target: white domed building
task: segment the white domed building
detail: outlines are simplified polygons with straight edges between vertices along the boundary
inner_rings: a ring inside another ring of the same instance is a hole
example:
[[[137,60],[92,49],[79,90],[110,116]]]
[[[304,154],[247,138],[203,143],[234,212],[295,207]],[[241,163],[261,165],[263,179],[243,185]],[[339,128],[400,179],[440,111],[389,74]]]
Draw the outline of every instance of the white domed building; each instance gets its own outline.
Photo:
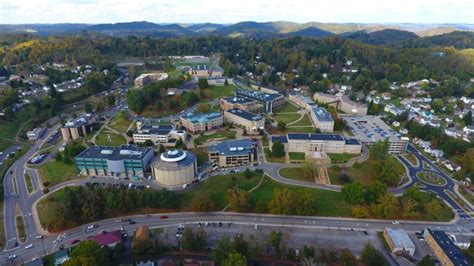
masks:
[[[188,151],[178,150],[170,150],[159,155],[155,157],[151,164],[152,173],[155,181],[164,187],[179,187],[185,184],[190,184],[196,179],[197,167],[197,163],[196,156],[192,153]]]

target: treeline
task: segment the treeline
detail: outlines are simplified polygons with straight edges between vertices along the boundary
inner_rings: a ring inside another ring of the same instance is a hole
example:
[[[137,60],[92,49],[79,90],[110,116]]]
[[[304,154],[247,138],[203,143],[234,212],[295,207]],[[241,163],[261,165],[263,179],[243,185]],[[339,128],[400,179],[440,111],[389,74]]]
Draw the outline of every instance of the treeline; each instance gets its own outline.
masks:
[[[182,93],[178,95],[171,96],[167,95],[167,88],[179,88],[184,82],[183,76],[181,76],[177,78],[160,81],[144,86],[143,89],[134,89],[128,90],[127,100],[130,110],[131,110],[140,114],[148,107],[152,107],[157,111],[165,111],[176,110],[181,107],[188,107],[198,102],[200,98],[200,96],[194,92],[188,91]]]
[[[49,205],[53,208],[52,213],[55,214],[45,226],[48,230],[56,231],[78,226],[91,222],[116,216],[125,213],[130,213],[145,208],[160,208],[171,209],[177,206],[175,192],[165,190],[157,191],[148,189],[142,190],[128,189],[124,186],[117,188],[110,186],[101,187],[101,186],[86,185],[75,188],[64,187],[61,198],[53,197],[48,197]]]

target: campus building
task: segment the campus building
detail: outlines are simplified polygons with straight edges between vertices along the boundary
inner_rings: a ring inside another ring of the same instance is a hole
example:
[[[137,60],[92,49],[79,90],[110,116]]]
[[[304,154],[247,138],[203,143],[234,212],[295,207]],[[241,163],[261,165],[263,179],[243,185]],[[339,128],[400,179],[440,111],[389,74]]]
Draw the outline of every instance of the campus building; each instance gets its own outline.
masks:
[[[140,122],[137,122],[137,131],[133,135],[134,143],[138,144],[142,144],[149,140],[155,145],[162,145],[166,147],[174,147],[176,144],[176,140],[181,139],[184,143],[186,140],[186,131],[182,130],[176,130],[173,125],[169,124],[163,125],[145,125]]]
[[[186,130],[192,134],[196,134],[201,132],[205,132],[215,130],[221,128],[223,125],[223,115],[218,112],[210,112],[212,113],[196,114],[191,114],[180,117],[180,121],[182,125]]]
[[[321,107],[313,106],[310,110],[310,117],[313,123],[316,128],[320,129],[320,131],[324,133],[327,132],[333,132],[334,130],[334,121],[331,116],[331,115],[326,109]]]
[[[403,254],[407,254],[413,256],[415,252],[416,248],[413,242],[408,235],[405,230],[401,229],[395,229],[387,228],[383,231],[383,235],[392,253],[400,255]]]
[[[432,250],[439,260],[441,265],[446,266],[466,266],[471,265],[467,260],[460,249],[457,247],[444,231],[434,230],[428,228],[424,230],[423,235],[428,245]]]
[[[134,82],[135,86],[140,87],[146,86],[146,85],[156,81],[166,80],[164,79],[168,78],[168,74],[166,73],[158,72],[156,73],[148,73],[142,74],[134,80]]]
[[[363,104],[355,102],[351,100],[345,95],[334,95],[323,93],[317,92],[319,93],[315,93],[313,99],[317,102],[330,105],[348,114],[361,115],[367,115],[367,106]]]
[[[230,97],[222,98],[220,100],[220,107],[223,111],[232,109],[236,108],[249,112],[254,113],[258,113],[262,112],[262,108],[263,106],[257,101],[249,98],[243,97],[234,96]]]
[[[359,140],[360,142],[369,146],[379,141],[383,141],[388,140],[389,146],[389,154],[401,154],[405,153],[408,146],[409,140],[407,137],[403,137],[392,129],[384,122],[378,116],[362,115],[339,115],[340,118],[343,119],[350,128],[353,133],[355,139]]]
[[[88,133],[93,131],[93,126],[96,121],[95,118],[89,115],[85,115],[87,116],[82,116],[75,119],[71,119],[66,122],[61,128],[61,132],[63,140],[66,142],[70,141],[68,140],[73,140],[84,137]]]
[[[348,139],[339,134],[328,134],[306,133],[290,133],[286,135],[276,136],[271,136],[269,142],[270,150],[276,141],[280,141],[284,146],[286,152],[303,152],[310,155],[315,152],[334,153],[341,153],[360,154],[362,146],[356,139]]]
[[[47,129],[43,127],[39,127],[32,130],[28,131],[27,132],[27,136],[28,140],[33,141],[35,141],[39,139],[45,134],[46,130]]]
[[[106,146],[93,146],[88,148],[79,154],[76,158],[76,167],[79,174],[90,176],[103,176],[118,177],[122,178],[127,177],[144,177],[144,174],[154,156],[153,150],[150,148],[144,148],[133,145],[123,145],[121,146],[112,147]]]
[[[170,150],[154,158],[151,164],[152,174],[156,182],[165,187],[178,187],[192,183],[196,179],[197,167],[197,163],[196,156],[192,153],[188,151],[178,150]]]
[[[209,68],[209,66],[205,64],[201,64],[203,65],[196,65],[192,66],[189,70],[189,74],[190,74],[195,77],[200,78],[205,78],[222,77],[222,70],[216,68],[214,69]]]
[[[242,127],[246,130],[247,134],[258,134],[264,130],[265,124],[265,120],[263,116],[254,114],[237,108],[224,111],[224,120],[226,123],[230,123],[237,126]]]
[[[245,139],[246,140],[241,140],[225,141],[214,144],[210,146],[208,150],[209,160],[216,163],[221,167],[232,167],[236,166],[247,165],[258,159],[257,154],[257,143],[251,140]]]
[[[309,97],[298,94],[292,93],[294,94],[289,94],[288,99],[289,97],[289,101],[293,103],[299,107],[304,109],[309,112],[312,108],[316,106],[316,105],[313,100]]]
[[[286,103],[285,97],[279,93],[275,93],[271,94],[260,91],[248,90],[236,90],[236,96],[240,97],[244,97],[250,99],[255,100],[259,102],[263,105],[263,111],[267,113],[272,113],[284,107]]]

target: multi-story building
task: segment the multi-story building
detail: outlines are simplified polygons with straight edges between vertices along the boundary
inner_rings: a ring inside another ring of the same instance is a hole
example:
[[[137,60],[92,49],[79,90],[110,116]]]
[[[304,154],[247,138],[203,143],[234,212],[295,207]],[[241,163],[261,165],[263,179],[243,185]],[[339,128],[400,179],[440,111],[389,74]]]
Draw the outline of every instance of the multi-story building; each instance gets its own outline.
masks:
[[[423,235],[426,241],[426,242],[433,251],[439,260],[441,265],[446,266],[458,266],[471,265],[461,251],[453,242],[444,231],[434,230],[428,228],[424,230]]]
[[[351,100],[345,95],[334,95],[323,93],[314,93],[314,100],[317,102],[331,105],[344,112],[348,114],[361,115],[367,115],[367,106],[363,104],[355,102]]]
[[[259,102],[263,105],[263,111],[268,113],[272,113],[284,107],[286,103],[285,97],[283,95],[276,93],[271,94],[260,91],[248,90],[236,90],[236,95],[238,96],[247,98],[255,100]]]
[[[377,142],[388,140],[389,146],[389,154],[401,154],[405,153],[409,142],[409,138],[403,137],[391,128],[377,116],[361,115],[339,115],[339,117],[343,119],[353,132],[355,138],[364,144],[369,145],[369,146]]]
[[[233,97],[221,98],[220,101],[220,107],[223,111],[236,108],[249,112],[254,113],[260,113],[262,110],[262,106],[258,101],[248,98],[244,97],[232,96]]]
[[[182,125],[186,130],[192,134],[196,134],[201,132],[205,132],[215,130],[221,128],[223,125],[223,115],[218,112],[210,112],[212,113],[196,114],[191,114],[180,117],[180,121]]]
[[[166,73],[158,72],[156,73],[148,73],[142,74],[134,80],[134,82],[135,86],[140,87],[142,87],[152,82],[156,81],[160,81],[165,79],[168,78],[168,74]]]
[[[303,108],[308,112],[316,105],[313,100],[309,97],[298,94],[292,93],[294,94],[289,94],[288,99],[289,97],[289,101],[295,104],[301,108]]]
[[[61,128],[61,132],[63,140],[66,142],[70,140],[74,140],[83,137],[87,135],[87,133],[91,132],[93,129],[94,124],[96,121],[95,117],[94,117],[90,115],[85,115],[87,116],[82,116],[75,119],[71,119],[66,122]]]
[[[257,134],[264,130],[265,124],[265,120],[263,116],[255,114],[236,108],[224,111],[224,122],[229,123],[245,128],[248,134]]]
[[[328,134],[306,133],[288,133],[290,134],[279,136],[271,136],[269,142],[270,149],[276,141],[280,141],[284,146],[286,152],[303,152],[309,154],[314,152],[335,153],[340,153],[361,154],[361,143],[354,139],[348,139],[339,134]]]
[[[151,164],[152,173],[155,180],[157,182],[162,186],[169,187],[178,187],[192,183],[196,179],[197,167],[197,163],[196,156],[192,153],[188,151],[178,150],[170,150],[156,157]]]
[[[326,109],[321,107],[313,106],[310,110],[310,117],[313,123],[316,128],[320,129],[321,132],[333,132],[334,130],[334,121],[331,116],[331,115]]]
[[[395,229],[387,228],[383,231],[383,235],[392,253],[402,255],[400,254],[407,254],[413,256],[415,252],[416,248],[414,244],[404,229]]]
[[[42,127],[39,127],[32,130],[28,131],[27,132],[27,136],[28,140],[33,141],[35,141],[39,139],[43,136],[46,131],[46,129]]]
[[[144,148],[133,145],[123,145],[121,146],[112,147],[104,146],[93,146],[88,148],[79,154],[76,158],[76,168],[80,175],[99,176],[105,176],[125,178],[126,177],[144,177],[145,173],[149,166],[154,156],[153,150],[150,148]]]
[[[135,144],[142,144],[149,140],[155,145],[159,145],[161,144],[166,147],[174,147],[176,144],[176,140],[181,139],[184,143],[186,140],[186,131],[182,130],[176,130],[173,125],[169,124],[163,125],[144,125],[140,122],[137,122],[137,131],[133,135],[133,139]]]
[[[212,69],[208,67],[210,66],[203,64],[201,65],[195,65],[190,68],[189,73],[193,76],[199,78],[205,78],[222,77],[222,70],[216,68]]]
[[[257,154],[257,143],[253,141],[247,139],[243,140],[225,141],[221,142],[211,145],[208,150],[209,160],[216,163],[221,167],[232,167],[236,166],[247,165],[258,159]]]

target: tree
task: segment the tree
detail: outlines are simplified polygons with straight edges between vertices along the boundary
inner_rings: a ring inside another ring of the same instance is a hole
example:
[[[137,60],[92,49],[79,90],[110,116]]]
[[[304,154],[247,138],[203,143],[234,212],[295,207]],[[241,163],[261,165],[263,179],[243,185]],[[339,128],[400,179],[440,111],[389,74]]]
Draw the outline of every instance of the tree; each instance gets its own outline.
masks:
[[[270,240],[269,241],[274,250],[276,256],[279,257],[281,254],[281,242],[283,234],[281,232],[277,231],[272,231],[270,236]]]
[[[418,212],[416,210],[418,206],[417,202],[414,200],[410,198],[402,198],[401,203],[401,214],[404,218],[408,219],[412,219],[418,216]]]
[[[468,126],[472,125],[472,111],[469,111],[463,118],[464,123],[467,127]]]
[[[365,207],[354,207],[352,210],[352,216],[355,218],[367,218],[369,216],[369,212],[367,208]]]
[[[82,258],[86,261],[93,263],[88,265],[107,265],[107,258],[102,248],[94,241],[90,240],[85,240],[87,241],[82,241],[72,250],[71,255],[72,259],[78,258]],[[85,265],[83,264],[70,264],[73,265]]]
[[[395,217],[397,214],[399,210],[399,202],[398,200],[393,194],[389,193],[385,193],[385,194],[381,196],[377,202],[377,204],[372,206],[373,208],[373,213],[377,216],[381,218],[387,219],[391,219]]]
[[[296,213],[299,215],[314,215],[314,214],[316,210],[316,203],[317,199],[315,194],[312,190],[308,189],[302,189],[298,194],[298,200]]]
[[[225,266],[246,266],[247,264],[247,258],[243,255],[239,253],[231,253],[233,254],[229,254],[229,255],[222,265]]]
[[[175,144],[175,148],[178,149],[186,149],[187,147],[184,143],[182,139],[180,138],[179,137]]]
[[[277,141],[273,143],[272,148],[272,156],[277,157],[283,157],[285,154],[284,145],[279,141]]]
[[[238,212],[242,212],[247,211],[250,205],[250,197],[249,192],[243,189],[241,189],[237,187],[234,187],[227,190],[227,197],[230,207],[234,210]]]
[[[220,239],[219,239],[217,243],[215,248],[211,251],[211,256],[214,261],[219,265],[221,264],[228,258],[229,254],[234,253],[235,249],[228,237],[224,237]]]
[[[387,186],[383,183],[377,180],[375,182],[368,187],[367,188],[366,195],[366,199],[368,203],[376,202],[381,195],[385,194],[387,190]]]
[[[211,198],[210,193],[206,192],[207,193],[202,192],[204,193],[198,193],[194,196],[192,201],[191,204],[191,209],[194,211],[198,212],[202,212],[211,211],[215,209],[215,205],[212,199]]]
[[[366,243],[362,251],[361,258],[365,266],[386,266],[390,265],[383,255],[378,251],[370,244]]]
[[[110,107],[114,105],[116,101],[116,99],[114,95],[112,94],[111,94],[107,96],[107,105]]]
[[[160,154],[165,152],[166,150],[163,144],[160,144],[159,146],[159,150],[158,151]]]
[[[357,259],[353,254],[350,249],[349,249],[346,248],[341,251],[340,259],[342,263],[342,265],[347,266],[357,265]]]
[[[371,158],[375,159],[376,160],[386,160],[388,157],[388,150],[389,146],[388,139],[384,140],[386,141],[379,141],[373,144],[370,148],[370,152]]]
[[[209,88],[209,86],[208,82],[206,78],[199,78],[198,81],[198,87],[201,91],[202,90]]]
[[[443,216],[443,207],[440,201],[437,200],[433,198],[429,203],[425,205],[426,214],[428,219],[433,220],[440,220]]]
[[[88,101],[87,100],[84,104],[84,111],[87,113],[91,113],[93,110],[92,104]]]
[[[295,214],[297,207],[297,199],[295,193],[287,188],[281,189],[274,189],[273,192],[272,197],[268,204],[268,208],[271,214],[279,214],[290,215]]]
[[[428,255],[426,255],[418,262],[417,266],[435,266],[436,264],[436,263],[432,256]]]
[[[344,185],[341,190],[342,194],[343,192],[344,199],[346,202],[354,204],[360,204],[364,202],[364,188],[362,184],[358,181],[355,182],[350,184],[348,184]]]
[[[281,131],[285,131],[286,129],[286,124],[284,122],[280,121],[278,121],[277,126],[278,130]]]
[[[244,172],[244,177],[248,179],[249,179],[253,176],[252,172],[248,167]]]
[[[188,228],[185,228],[181,242],[182,248],[186,250],[193,251],[200,251],[204,250],[207,246],[207,239],[206,232],[202,230],[199,230],[195,235],[191,228],[186,227]]]

